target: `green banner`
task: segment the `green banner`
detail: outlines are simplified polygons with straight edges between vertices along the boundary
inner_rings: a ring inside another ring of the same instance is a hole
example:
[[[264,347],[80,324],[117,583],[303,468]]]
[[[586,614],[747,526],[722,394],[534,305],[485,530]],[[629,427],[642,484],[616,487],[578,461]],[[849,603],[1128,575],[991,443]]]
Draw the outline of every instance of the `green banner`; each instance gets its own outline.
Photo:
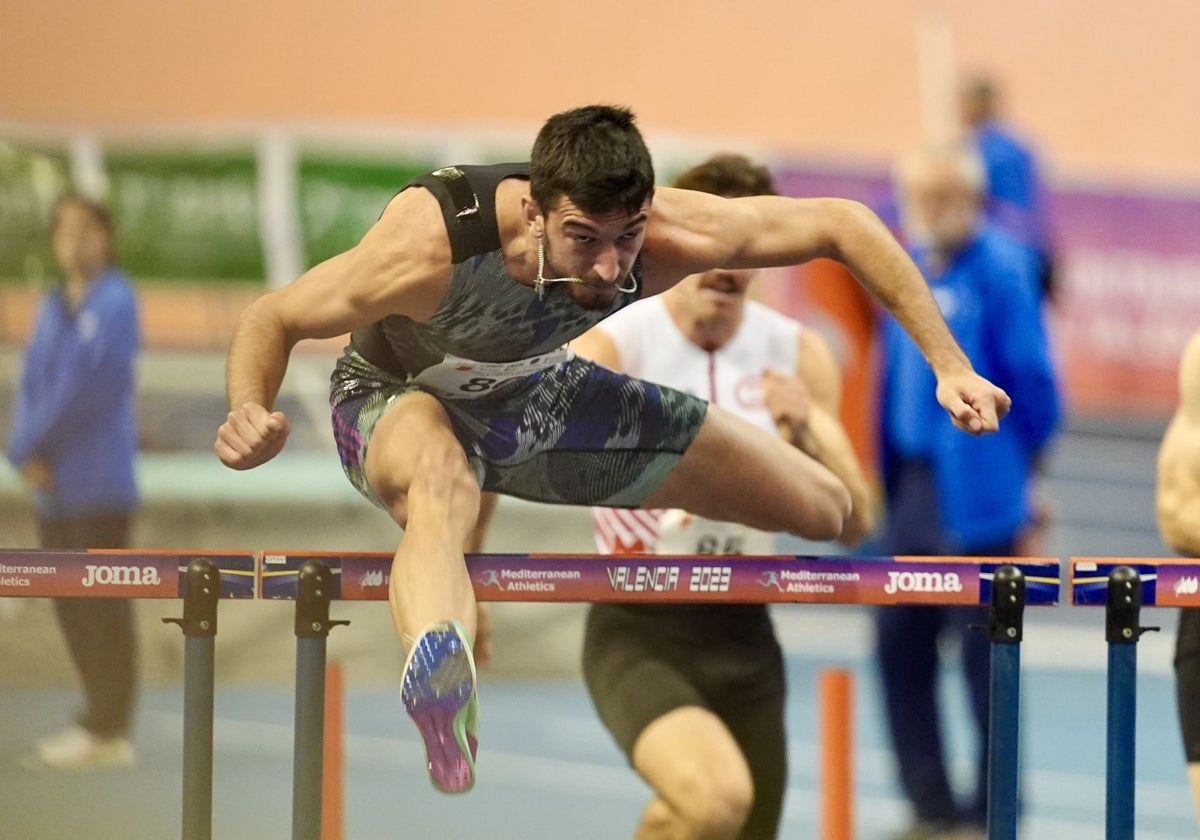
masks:
[[[385,161],[313,156],[305,156],[300,161],[298,191],[302,245],[306,268],[310,267],[355,245],[378,218],[390,200],[411,178],[435,168],[428,163],[410,160],[398,161]]]
[[[63,152],[32,149],[0,140],[0,283],[43,284],[55,271],[50,241],[50,224],[54,203],[72,188],[67,156]]]
[[[118,255],[122,267],[141,280],[260,281],[265,277],[263,247],[260,235],[256,160],[252,150],[216,152],[194,150],[162,152],[118,150],[105,154]]]

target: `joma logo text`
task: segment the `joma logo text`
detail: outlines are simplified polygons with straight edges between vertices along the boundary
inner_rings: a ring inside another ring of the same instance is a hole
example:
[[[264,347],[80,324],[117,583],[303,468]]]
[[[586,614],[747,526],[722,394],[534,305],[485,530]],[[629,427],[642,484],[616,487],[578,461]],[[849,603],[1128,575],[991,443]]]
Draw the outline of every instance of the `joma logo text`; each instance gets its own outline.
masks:
[[[888,573],[888,581],[883,590],[888,594],[895,594],[899,592],[961,592],[963,588],[958,573],[893,571]]]
[[[162,584],[157,568],[153,566],[137,567],[97,565],[86,565],[85,570],[86,574],[82,581],[83,586],[89,588],[97,585],[104,586],[154,586]]]

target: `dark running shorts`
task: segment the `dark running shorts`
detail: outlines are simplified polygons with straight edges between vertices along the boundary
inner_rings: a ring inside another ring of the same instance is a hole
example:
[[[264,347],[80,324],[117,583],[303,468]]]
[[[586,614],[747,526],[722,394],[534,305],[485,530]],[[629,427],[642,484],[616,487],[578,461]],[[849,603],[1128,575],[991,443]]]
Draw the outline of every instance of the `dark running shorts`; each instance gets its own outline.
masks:
[[[1177,707],[1186,758],[1189,763],[1200,763],[1200,608],[1183,608],[1180,612],[1177,634],[1174,662],[1176,681]]]
[[[748,762],[755,792],[754,803],[739,837],[766,840],[776,837],[787,778],[787,747],[784,721],[785,675],[782,654],[764,605],[647,605],[597,604],[590,608],[585,629],[583,668],[585,680],[599,717],[631,762],[634,744],[649,724],[671,711],[690,705],[705,708],[723,721]]]
[[[681,392],[625,376],[581,358],[574,358],[503,386],[482,397],[467,399],[439,399],[483,489],[539,502],[638,508],[672,470],[697,434],[707,411],[707,402]],[[390,375],[348,347],[331,376],[331,405],[334,434],[344,470],[354,486],[374,504],[381,504],[365,478],[365,454],[376,422],[395,401],[409,391],[428,391],[415,381]]]

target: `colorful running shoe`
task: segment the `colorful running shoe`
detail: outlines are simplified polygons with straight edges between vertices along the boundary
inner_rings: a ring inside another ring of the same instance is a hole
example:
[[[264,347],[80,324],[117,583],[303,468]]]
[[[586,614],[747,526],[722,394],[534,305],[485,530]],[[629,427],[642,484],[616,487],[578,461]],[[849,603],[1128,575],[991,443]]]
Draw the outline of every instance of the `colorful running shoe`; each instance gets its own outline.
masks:
[[[429,627],[417,638],[410,649],[403,676],[402,697],[406,710],[416,724],[425,744],[427,768],[434,786],[444,793],[461,793],[470,790],[474,783],[479,711],[473,655],[465,630],[459,622],[443,622]]]

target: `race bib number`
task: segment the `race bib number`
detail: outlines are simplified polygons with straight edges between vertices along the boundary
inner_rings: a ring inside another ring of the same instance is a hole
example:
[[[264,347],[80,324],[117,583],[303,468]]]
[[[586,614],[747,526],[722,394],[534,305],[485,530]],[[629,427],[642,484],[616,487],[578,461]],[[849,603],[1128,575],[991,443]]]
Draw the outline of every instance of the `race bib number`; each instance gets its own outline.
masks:
[[[447,354],[441,362],[422,371],[413,381],[446,399],[470,399],[486,394],[512,381],[526,378],[533,374],[556,366],[571,359],[574,354],[567,348],[561,348],[544,354],[511,362],[479,362]]]
[[[709,520],[680,510],[672,509],[664,512],[660,519],[660,531],[656,548],[657,554],[700,555],[769,555],[775,553],[775,542],[774,535],[736,523]]]

